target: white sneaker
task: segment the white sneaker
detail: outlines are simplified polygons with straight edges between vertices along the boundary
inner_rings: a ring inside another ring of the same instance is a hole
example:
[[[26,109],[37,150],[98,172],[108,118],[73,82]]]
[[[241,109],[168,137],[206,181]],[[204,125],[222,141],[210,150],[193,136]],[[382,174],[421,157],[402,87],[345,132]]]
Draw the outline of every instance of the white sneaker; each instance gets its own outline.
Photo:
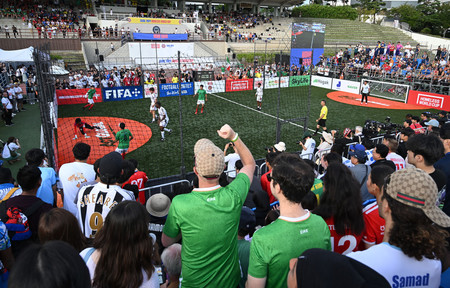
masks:
[[[72,139],[75,140],[78,138],[75,134],[75,137]]]
[[[85,136],[86,139],[91,137],[86,135]]]

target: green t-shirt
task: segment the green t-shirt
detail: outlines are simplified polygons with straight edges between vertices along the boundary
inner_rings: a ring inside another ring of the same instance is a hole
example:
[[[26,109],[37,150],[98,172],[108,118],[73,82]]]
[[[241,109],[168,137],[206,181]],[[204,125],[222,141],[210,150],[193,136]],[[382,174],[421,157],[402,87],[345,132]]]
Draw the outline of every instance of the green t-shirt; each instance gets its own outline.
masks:
[[[315,178],[314,181],[314,183],[311,189],[312,192],[316,195],[317,199],[317,203],[319,206],[320,202],[320,199],[322,195],[323,191],[323,181],[319,179]]]
[[[130,136],[132,136],[131,132],[127,129],[122,129],[124,130],[119,130],[116,134],[115,139],[119,141],[118,149],[125,149],[129,148]]]
[[[198,96],[198,100],[205,100],[206,92],[204,89],[199,89],[197,92]]]
[[[245,284],[247,280],[248,268],[249,264],[250,244],[250,242],[245,240],[246,239],[242,239],[237,241],[238,249],[238,255],[241,273],[241,279],[239,283],[239,288],[245,288]]]
[[[181,255],[182,259],[182,287],[237,287],[240,279],[240,275],[237,248],[237,234],[241,211],[243,203],[246,198],[250,185],[250,180],[245,174],[239,173],[235,180],[225,187],[217,186],[205,189],[195,189],[190,193],[176,196],[173,200],[162,232],[169,237],[174,238],[181,233],[183,242]]]
[[[305,251],[312,248],[319,248],[331,251],[330,236],[330,232],[326,222],[320,217],[309,212],[305,215],[296,219],[281,216],[269,225],[262,228],[256,231],[252,239],[250,253],[250,262],[248,274],[256,278],[262,278],[267,277],[266,287],[276,288],[287,287],[287,277],[289,270],[289,263],[290,259],[298,257]]]
[[[88,99],[93,99],[94,94],[95,96],[96,90],[93,88],[92,88],[87,92],[88,94]]]

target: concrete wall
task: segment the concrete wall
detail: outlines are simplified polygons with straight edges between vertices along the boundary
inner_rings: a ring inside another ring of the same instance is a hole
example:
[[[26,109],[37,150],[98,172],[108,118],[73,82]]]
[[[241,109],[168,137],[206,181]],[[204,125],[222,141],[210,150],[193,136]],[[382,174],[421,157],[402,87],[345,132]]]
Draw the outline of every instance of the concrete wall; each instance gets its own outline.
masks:
[[[439,45],[442,48],[446,47],[448,51],[450,48],[450,39],[445,39],[443,38],[430,36],[418,33],[410,32],[404,30],[400,30],[404,33],[411,37],[415,41],[416,41],[421,44],[421,46],[425,47],[428,49],[435,50]]]

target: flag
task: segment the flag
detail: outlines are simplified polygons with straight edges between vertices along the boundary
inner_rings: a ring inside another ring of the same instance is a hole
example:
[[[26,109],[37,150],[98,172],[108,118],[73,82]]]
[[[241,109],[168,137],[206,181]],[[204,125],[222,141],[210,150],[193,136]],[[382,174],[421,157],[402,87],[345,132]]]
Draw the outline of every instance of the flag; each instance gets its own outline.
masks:
[[[226,68],[229,72],[231,69],[231,64],[229,58],[229,57],[226,58],[227,62],[227,68]]]

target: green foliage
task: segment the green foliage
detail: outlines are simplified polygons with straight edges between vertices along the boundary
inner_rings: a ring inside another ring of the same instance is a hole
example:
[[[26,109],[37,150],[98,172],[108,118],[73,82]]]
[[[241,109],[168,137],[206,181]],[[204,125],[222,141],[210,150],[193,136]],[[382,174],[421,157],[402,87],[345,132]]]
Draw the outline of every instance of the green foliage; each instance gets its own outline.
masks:
[[[63,58],[61,55],[51,54],[50,55],[51,60],[62,60]]]
[[[431,29],[427,27],[423,28],[420,32],[420,33],[425,34],[431,34]]]
[[[343,19],[353,20],[357,19],[358,15],[357,10],[349,6],[326,6],[315,4],[311,5],[307,5],[298,7],[295,7],[292,11],[293,17],[298,17],[301,15],[301,17],[316,18]]]
[[[269,63],[273,63],[271,62],[275,61],[275,54],[273,53],[266,53],[268,54],[262,53],[240,53],[236,55],[238,60],[242,62],[251,63],[253,63],[255,58],[259,59],[259,62],[269,61]]]
[[[376,14],[386,9],[383,7],[387,4],[384,1],[380,0],[359,0],[361,9],[360,12],[366,11],[373,15],[373,22],[375,25],[376,21]]]

